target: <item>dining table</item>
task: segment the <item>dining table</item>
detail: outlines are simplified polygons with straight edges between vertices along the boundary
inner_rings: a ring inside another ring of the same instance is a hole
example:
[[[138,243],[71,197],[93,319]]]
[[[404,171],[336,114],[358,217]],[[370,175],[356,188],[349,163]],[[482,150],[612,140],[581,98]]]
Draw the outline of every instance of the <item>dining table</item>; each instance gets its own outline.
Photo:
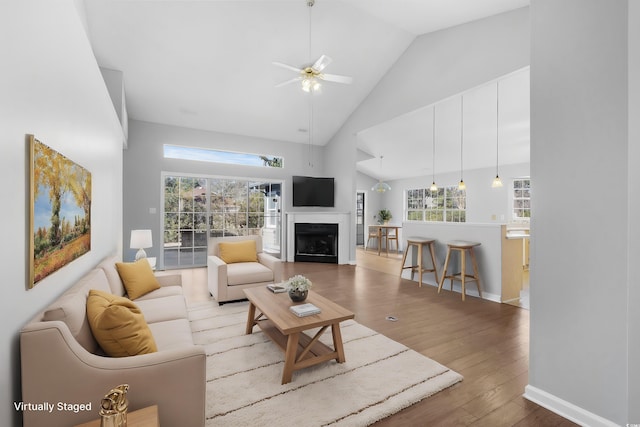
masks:
[[[370,236],[372,229],[376,230],[375,234],[377,238],[377,252],[380,256],[382,248],[382,243],[383,237],[385,242],[385,248],[388,256],[389,245],[388,247],[388,240],[389,232],[393,230],[396,238],[396,244],[398,241],[398,237],[399,229],[402,229],[401,225],[382,224],[369,225]]]

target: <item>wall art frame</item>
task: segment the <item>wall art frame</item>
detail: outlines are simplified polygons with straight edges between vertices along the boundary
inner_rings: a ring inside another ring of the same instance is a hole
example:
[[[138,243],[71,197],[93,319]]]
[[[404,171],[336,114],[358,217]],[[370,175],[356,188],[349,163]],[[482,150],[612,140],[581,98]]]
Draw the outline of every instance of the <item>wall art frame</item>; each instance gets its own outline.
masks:
[[[91,172],[40,141],[32,135],[27,135],[29,155],[29,221],[29,272],[28,289],[32,288],[43,279],[91,250]]]

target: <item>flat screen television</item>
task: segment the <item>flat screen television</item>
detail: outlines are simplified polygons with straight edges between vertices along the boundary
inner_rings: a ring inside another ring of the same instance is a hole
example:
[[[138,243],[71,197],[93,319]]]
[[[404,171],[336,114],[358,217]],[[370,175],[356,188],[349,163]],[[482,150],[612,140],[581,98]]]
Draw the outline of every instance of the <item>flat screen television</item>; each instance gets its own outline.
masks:
[[[334,207],[334,178],[314,177],[292,176],[293,190],[293,206],[333,207]]]

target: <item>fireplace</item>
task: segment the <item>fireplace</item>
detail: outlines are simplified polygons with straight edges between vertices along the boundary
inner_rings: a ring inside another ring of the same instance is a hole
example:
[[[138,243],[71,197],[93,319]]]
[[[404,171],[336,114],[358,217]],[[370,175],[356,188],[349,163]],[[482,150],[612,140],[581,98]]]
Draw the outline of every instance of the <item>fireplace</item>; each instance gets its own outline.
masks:
[[[295,223],[295,252],[294,261],[299,262],[338,263],[338,224],[322,223]]]

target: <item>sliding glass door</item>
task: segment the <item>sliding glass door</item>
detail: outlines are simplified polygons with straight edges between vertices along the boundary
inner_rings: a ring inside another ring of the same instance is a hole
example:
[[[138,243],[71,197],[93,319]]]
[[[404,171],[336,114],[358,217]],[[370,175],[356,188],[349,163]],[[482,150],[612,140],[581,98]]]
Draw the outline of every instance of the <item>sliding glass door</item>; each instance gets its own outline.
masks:
[[[281,182],[258,181],[254,180],[170,175],[163,176],[163,250],[161,268],[176,268],[202,266],[206,265],[208,237],[259,235],[263,236],[263,250],[279,257],[282,219],[281,200]]]

